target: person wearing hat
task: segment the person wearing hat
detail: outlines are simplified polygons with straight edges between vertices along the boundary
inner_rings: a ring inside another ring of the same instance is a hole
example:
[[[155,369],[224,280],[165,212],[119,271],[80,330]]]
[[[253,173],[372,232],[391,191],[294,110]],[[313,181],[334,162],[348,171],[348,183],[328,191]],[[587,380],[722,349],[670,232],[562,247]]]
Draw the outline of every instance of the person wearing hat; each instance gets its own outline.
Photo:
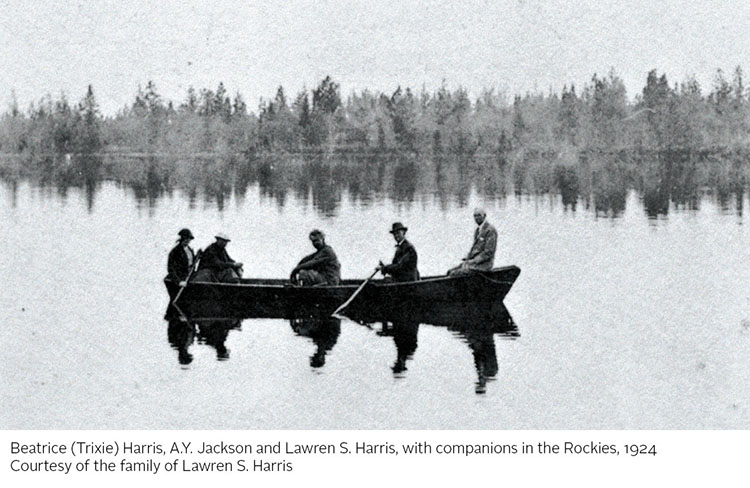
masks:
[[[242,263],[234,261],[228,254],[226,250],[226,246],[230,239],[226,234],[222,233],[215,234],[215,242],[208,246],[204,251],[200,262],[198,276],[197,274],[194,281],[229,282],[238,282],[242,273]]]
[[[331,247],[325,243],[325,237],[322,231],[315,229],[309,233],[309,238],[316,252],[304,257],[291,272],[290,279],[293,283],[298,283],[304,286],[327,285],[338,285],[340,282],[340,264],[335,253]]]
[[[392,263],[387,265],[380,262],[378,268],[384,276],[389,274],[393,280],[397,282],[415,281],[419,280],[419,273],[417,267],[418,257],[416,249],[410,242],[405,239],[405,235],[408,229],[400,222],[392,223],[392,228],[390,232],[393,236],[396,243],[396,251]]]
[[[475,208],[473,215],[474,219],[477,225],[474,235],[474,239],[472,247],[467,256],[462,259],[462,263],[448,271],[448,275],[454,276],[464,274],[469,274],[475,271],[486,271],[492,269],[496,250],[497,240],[497,230],[486,220],[486,212],[480,208]]]
[[[169,252],[167,268],[168,268],[168,278],[177,282],[183,282],[188,276],[195,260],[195,253],[189,244],[195,238],[189,229],[183,228],[178,233],[177,245]]]

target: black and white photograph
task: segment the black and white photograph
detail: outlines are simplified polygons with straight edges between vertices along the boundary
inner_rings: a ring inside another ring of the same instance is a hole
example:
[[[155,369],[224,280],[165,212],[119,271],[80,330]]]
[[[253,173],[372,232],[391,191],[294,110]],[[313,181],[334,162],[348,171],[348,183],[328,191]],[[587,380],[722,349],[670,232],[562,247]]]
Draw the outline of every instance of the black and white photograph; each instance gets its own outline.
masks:
[[[748,2],[472,0],[446,1],[81,1],[0,1],[0,271],[0,430],[20,430],[265,430],[481,430],[750,430],[750,20]]]

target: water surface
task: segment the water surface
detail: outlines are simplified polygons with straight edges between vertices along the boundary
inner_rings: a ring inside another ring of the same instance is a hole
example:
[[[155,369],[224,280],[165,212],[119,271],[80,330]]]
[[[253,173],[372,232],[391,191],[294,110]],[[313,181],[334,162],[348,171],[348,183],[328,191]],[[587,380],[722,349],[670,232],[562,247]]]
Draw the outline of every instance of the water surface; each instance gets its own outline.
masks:
[[[450,166],[428,172],[407,163],[394,167],[370,167],[346,176],[325,166],[291,173],[263,166],[242,182],[216,186],[208,173],[199,185],[162,185],[146,178],[141,186],[108,178],[75,180],[63,185],[25,178],[6,178],[0,186],[0,233],[5,243],[0,266],[8,279],[0,291],[2,428],[216,429],[337,428],[595,429],[750,428],[750,255],[745,193],[698,185],[683,199],[671,188],[662,196],[659,185],[581,186],[573,193],[519,190],[508,177],[489,181]],[[313,228],[323,229],[341,261],[343,278],[366,278],[379,260],[391,260],[394,244],[388,231],[393,221],[405,222],[418,252],[422,275],[442,274],[468,252],[473,232],[472,207],[483,206],[500,234],[496,265],[515,264],[523,271],[505,301],[514,330],[470,332],[446,325],[339,322],[304,324],[274,318],[190,325],[164,321],[166,257],[180,227],[191,227],[197,247],[206,247],[218,230],[230,234],[229,254],[244,263],[247,276],[284,278],[302,256],[312,251],[306,234]]]

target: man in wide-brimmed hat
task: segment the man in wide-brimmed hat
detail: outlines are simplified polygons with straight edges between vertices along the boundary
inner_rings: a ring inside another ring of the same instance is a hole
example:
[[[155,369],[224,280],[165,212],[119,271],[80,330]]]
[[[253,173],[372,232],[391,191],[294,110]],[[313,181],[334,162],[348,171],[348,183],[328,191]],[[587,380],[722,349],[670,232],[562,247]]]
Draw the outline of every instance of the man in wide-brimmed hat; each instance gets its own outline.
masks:
[[[309,238],[316,252],[304,257],[291,272],[290,279],[293,283],[298,283],[304,286],[329,285],[338,285],[340,282],[340,264],[334,251],[325,241],[325,234],[316,228],[309,233]]]
[[[168,258],[168,278],[177,282],[182,282],[187,278],[195,260],[195,253],[189,244],[195,238],[189,229],[183,228],[178,233],[177,245],[170,251]]]
[[[400,282],[411,281],[415,281],[419,279],[419,273],[417,267],[418,257],[416,249],[410,242],[405,239],[405,235],[408,229],[400,222],[396,222],[392,224],[391,234],[396,242],[396,251],[392,263],[386,266],[380,261],[379,269],[383,275],[390,275],[394,281]]]
[[[242,263],[234,261],[228,254],[226,250],[226,246],[230,239],[225,233],[219,233],[215,235],[215,242],[208,246],[203,253],[199,267],[199,273],[195,276],[195,281],[228,282],[238,282],[242,273]]]

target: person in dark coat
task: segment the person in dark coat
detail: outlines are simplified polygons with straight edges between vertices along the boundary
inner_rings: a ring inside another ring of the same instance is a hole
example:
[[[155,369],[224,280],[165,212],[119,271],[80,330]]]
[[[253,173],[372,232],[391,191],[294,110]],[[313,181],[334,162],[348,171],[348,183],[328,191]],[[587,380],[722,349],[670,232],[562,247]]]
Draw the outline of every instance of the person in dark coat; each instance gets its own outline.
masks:
[[[390,275],[394,281],[399,282],[414,281],[419,280],[419,273],[417,267],[418,257],[416,249],[410,242],[405,239],[405,235],[408,229],[401,222],[397,222],[392,225],[391,233],[396,241],[396,251],[392,263],[388,265],[384,265],[381,261],[378,268],[383,275]]]
[[[475,209],[473,214],[477,227],[475,230],[473,243],[470,251],[467,256],[462,259],[462,263],[448,271],[448,275],[453,276],[472,273],[475,271],[487,271],[493,268],[497,242],[497,230],[486,220],[486,212],[481,209]]]
[[[322,231],[316,229],[310,232],[309,237],[312,244],[315,248],[316,252],[304,257],[291,272],[290,279],[293,283],[298,283],[304,286],[327,285],[338,285],[340,282],[340,264],[335,253],[331,247],[325,243],[325,237]]]
[[[216,240],[203,251],[199,266],[199,270],[194,280],[200,282],[238,282],[242,274],[242,263],[234,261],[228,254],[225,247],[230,240],[224,233],[220,233],[215,236]]]
[[[167,266],[168,270],[168,279],[180,283],[187,279],[188,276],[195,260],[195,253],[189,244],[195,238],[189,229],[183,228],[178,233],[179,237],[177,244],[169,253]]]

